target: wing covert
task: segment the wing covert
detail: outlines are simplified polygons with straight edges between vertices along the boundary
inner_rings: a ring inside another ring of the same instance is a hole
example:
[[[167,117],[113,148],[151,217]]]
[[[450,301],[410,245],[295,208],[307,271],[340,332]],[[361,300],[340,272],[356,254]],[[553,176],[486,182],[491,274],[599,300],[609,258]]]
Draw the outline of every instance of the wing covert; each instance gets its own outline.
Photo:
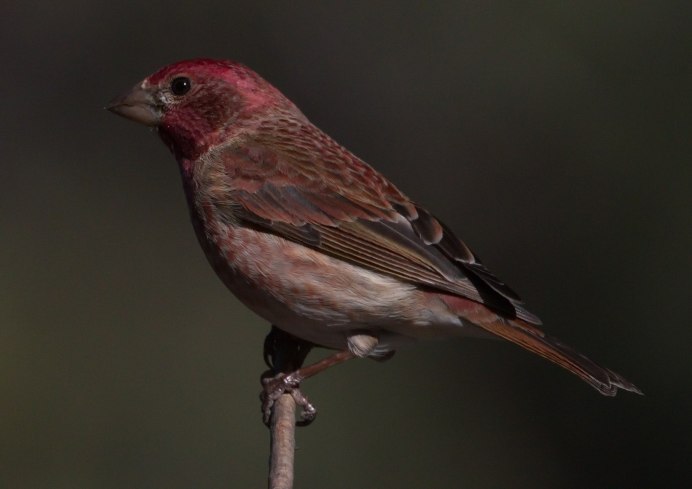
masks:
[[[249,143],[221,148],[224,165],[222,176],[225,180],[217,207],[221,213],[231,213],[230,218],[266,232],[273,233],[341,260],[418,285],[462,296],[484,304],[505,317],[522,319],[533,324],[540,324],[540,320],[525,309],[516,293],[488,270],[468,247],[452,233],[450,229],[421,207],[417,206],[377,172],[320,132],[301,140],[318,142],[319,147],[289,145],[282,137]]]

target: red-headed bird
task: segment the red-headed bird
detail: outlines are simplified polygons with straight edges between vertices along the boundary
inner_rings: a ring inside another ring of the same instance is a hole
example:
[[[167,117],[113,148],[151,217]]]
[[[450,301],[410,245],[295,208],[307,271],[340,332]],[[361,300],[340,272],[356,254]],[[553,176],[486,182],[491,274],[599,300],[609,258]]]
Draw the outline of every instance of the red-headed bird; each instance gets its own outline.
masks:
[[[614,396],[618,389],[641,393],[636,386],[541,331],[541,321],[526,309],[517,294],[487,269],[474,254],[450,229],[392,185],[386,178],[312,124],[292,102],[252,70],[236,62],[198,58],[168,65],[142,81],[126,94],[113,100],[107,108],[120,115],[154,128],[177,158],[194,228],[206,256],[221,280],[247,307],[283,331],[308,342],[340,351],[322,367],[354,357],[385,358],[401,346],[424,338],[487,336],[504,338],[572,372],[605,395]],[[306,368],[282,387],[289,390],[319,369]]]

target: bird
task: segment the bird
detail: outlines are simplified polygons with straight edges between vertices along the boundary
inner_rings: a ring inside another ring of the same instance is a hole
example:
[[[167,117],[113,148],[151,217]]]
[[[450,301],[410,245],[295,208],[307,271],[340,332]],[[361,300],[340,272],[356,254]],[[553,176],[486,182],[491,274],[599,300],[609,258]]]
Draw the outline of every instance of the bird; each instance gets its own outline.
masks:
[[[573,373],[605,396],[614,396],[619,389],[642,394],[640,389],[617,373],[600,365],[543,331],[541,320],[527,309],[519,296],[484,265],[475,253],[440,220],[397,188],[388,179],[310,122],[297,106],[260,75],[237,61],[200,58],[180,61],[161,68],[106,105],[111,112],[153,128],[177,160],[195,234],[211,266],[228,289],[252,311],[298,341],[337,351],[327,359],[266,381],[263,408],[265,423],[276,396],[289,391],[304,408],[302,422],[310,423],[317,411],[298,390],[301,381],[331,366],[356,357],[386,359],[403,346],[432,338],[485,337],[505,339]]]

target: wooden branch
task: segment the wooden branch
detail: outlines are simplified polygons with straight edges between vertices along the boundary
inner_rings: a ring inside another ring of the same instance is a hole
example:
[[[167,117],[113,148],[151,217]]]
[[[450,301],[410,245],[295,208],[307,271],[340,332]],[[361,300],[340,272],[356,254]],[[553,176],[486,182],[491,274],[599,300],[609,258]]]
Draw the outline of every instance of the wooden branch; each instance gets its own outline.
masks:
[[[269,489],[292,489],[294,476],[295,437],[296,417],[296,402],[292,394],[283,394],[277,399],[272,407],[270,423],[270,449],[268,485]],[[280,373],[288,374],[300,368],[313,345],[291,335],[273,326],[265,341],[264,346],[264,358],[270,369],[265,375],[275,376]]]
[[[289,489],[293,488],[295,441],[295,420],[296,404],[291,394],[284,394],[274,403],[270,429],[270,452],[268,489]]]

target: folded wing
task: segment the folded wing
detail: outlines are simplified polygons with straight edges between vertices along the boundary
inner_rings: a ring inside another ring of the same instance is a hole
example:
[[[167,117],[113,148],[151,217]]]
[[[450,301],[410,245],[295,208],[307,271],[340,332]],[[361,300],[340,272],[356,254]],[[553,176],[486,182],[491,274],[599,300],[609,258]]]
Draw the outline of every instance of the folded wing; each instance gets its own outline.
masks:
[[[471,250],[444,225],[428,212],[411,201],[377,172],[312,126],[302,125],[279,134],[264,132],[263,139],[217,149],[224,163],[225,193],[216,202],[220,212],[249,226],[278,235],[347,262],[420,286],[459,295],[485,305],[505,318],[517,318],[538,326],[541,321],[525,309],[518,295],[488,270]],[[296,144],[296,137],[304,144]]]

